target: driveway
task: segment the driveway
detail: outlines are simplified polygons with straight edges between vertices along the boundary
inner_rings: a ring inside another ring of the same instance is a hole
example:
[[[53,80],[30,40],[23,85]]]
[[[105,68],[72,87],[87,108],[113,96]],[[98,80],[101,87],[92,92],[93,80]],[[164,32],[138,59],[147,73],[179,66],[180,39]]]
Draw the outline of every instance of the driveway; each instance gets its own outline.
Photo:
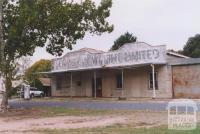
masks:
[[[49,101],[41,100],[37,101],[33,100],[26,101],[24,100],[16,100],[12,101],[9,101],[10,106],[14,108],[23,108],[42,107],[58,107],[71,108],[90,109],[116,109],[135,110],[146,110],[161,111],[165,111],[166,109],[167,103],[166,101],[156,102],[156,100],[152,102],[148,102],[126,101],[97,101],[85,100],[83,101],[75,100],[60,101],[48,100]],[[198,104],[199,109],[200,109],[200,105]]]

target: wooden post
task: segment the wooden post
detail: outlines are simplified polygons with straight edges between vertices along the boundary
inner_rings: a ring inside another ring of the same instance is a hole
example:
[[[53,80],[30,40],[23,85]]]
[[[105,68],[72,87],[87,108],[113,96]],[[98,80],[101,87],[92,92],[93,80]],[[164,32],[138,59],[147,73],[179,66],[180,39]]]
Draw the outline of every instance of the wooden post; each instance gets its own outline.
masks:
[[[94,71],[94,98],[96,98],[96,71]]]
[[[156,96],[155,89],[155,68],[153,64],[151,64],[152,69],[152,73],[153,87],[153,98],[157,97]]]
[[[71,71],[70,84],[70,96],[72,99],[72,92],[73,84],[72,86],[73,82],[72,72]]]
[[[126,97],[124,95],[124,70],[123,69],[121,70],[122,80],[121,78],[122,82],[121,80],[122,84],[122,98]]]

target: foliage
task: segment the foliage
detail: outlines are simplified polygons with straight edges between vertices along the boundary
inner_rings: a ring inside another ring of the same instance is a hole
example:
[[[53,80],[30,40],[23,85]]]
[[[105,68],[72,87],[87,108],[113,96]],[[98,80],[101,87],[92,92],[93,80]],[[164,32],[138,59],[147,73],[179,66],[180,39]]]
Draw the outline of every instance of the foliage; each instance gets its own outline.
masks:
[[[183,49],[182,54],[183,54],[190,57],[196,58],[200,57],[200,34],[196,34],[194,37],[190,37],[187,42]]]
[[[86,0],[82,3],[68,2],[65,0],[11,0],[15,2],[5,2],[3,12],[4,13],[3,20],[4,39],[6,44],[5,48],[5,52],[6,58],[10,58],[11,61],[19,57],[33,54],[36,47],[44,47],[46,44],[47,51],[53,55],[61,55],[63,51],[63,48],[67,47],[68,49],[72,49],[72,44],[75,44],[78,39],[83,39],[87,31],[91,33],[98,34],[105,32],[110,32],[113,30],[113,26],[108,23],[105,19],[110,16],[110,12],[109,8],[113,5],[111,0],[102,0],[99,6],[96,6],[92,0]]]
[[[60,56],[62,53],[64,48],[72,49],[73,44],[76,44],[76,41],[84,38],[86,32],[99,35],[105,32],[112,32],[113,28],[113,25],[110,25],[106,20],[110,15],[110,9],[112,5],[112,0],[102,0],[100,4],[96,5],[92,0],[85,0],[78,3],[73,1],[63,0],[3,0],[3,6],[1,6],[3,11],[1,15],[2,15],[2,22],[0,26],[0,37],[3,37],[0,42],[0,65],[1,63],[0,70],[6,80],[6,92],[11,88],[11,84],[12,72],[15,68],[15,61],[21,57],[29,55],[33,55],[36,47],[45,47],[48,52],[53,55]],[[2,101],[6,103],[6,101]]]
[[[31,86],[34,86],[38,88],[38,89],[42,89],[42,84],[39,79],[39,77],[49,77],[43,74],[37,74],[40,72],[46,72],[51,70],[51,61],[49,60],[39,60],[26,70],[25,75],[25,79],[29,82]]]
[[[112,46],[110,50],[117,50],[118,49],[126,43],[129,43],[136,42],[137,38],[134,36],[132,36],[134,35],[128,32],[126,32],[126,33],[122,35],[114,41],[114,45]]]

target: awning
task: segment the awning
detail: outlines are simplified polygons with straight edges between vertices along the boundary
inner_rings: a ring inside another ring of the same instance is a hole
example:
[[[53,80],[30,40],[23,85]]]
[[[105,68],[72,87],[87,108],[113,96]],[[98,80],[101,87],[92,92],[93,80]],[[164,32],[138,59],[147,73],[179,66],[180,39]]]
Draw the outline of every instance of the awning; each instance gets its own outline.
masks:
[[[153,64],[156,65],[164,65],[168,63],[146,63],[144,64],[131,65],[123,66],[114,66],[110,67],[102,66],[101,68],[97,67],[98,68],[92,67],[94,68],[89,68],[85,69],[87,68],[81,69],[82,68],[77,69],[63,70],[52,71],[46,72],[38,72],[38,74],[54,74],[58,73],[71,72],[87,71],[92,70],[90,71],[94,70],[109,69],[128,69],[142,67],[146,66],[150,65],[149,66]]]
[[[39,79],[43,86],[51,86],[51,83],[50,80],[51,82],[50,78],[39,78]]]

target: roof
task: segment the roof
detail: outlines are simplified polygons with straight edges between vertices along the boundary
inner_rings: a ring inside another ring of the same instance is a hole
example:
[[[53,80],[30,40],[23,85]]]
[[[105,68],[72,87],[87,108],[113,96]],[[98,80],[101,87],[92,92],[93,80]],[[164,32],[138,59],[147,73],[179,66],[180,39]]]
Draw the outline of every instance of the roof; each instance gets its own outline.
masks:
[[[200,58],[181,58],[179,59],[171,60],[169,61],[169,65],[175,65],[173,66],[178,65],[189,65],[196,64],[200,64]]]
[[[76,51],[86,51],[90,53],[103,53],[104,51],[91,48],[90,48],[84,47],[86,48],[82,48]]]
[[[12,87],[14,88],[22,84],[22,81],[20,80],[14,80],[16,81],[12,81]]]
[[[13,80],[12,83],[12,87],[15,88],[23,84],[28,84],[28,82],[27,81],[19,80]]]
[[[51,86],[51,84],[50,80],[51,82],[50,78],[39,78],[39,79],[41,82],[43,86]]]
[[[189,57],[175,52],[167,51],[167,54],[170,55],[182,58],[191,58]]]
[[[161,63],[157,63],[155,62],[153,63],[147,63],[143,64],[131,65],[121,66],[107,67],[105,66],[92,68],[80,69],[77,71],[84,71],[93,70],[108,69],[125,69],[126,67],[126,69],[130,68],[128,69],[133,68],[135,68],[145,66],[150,66],[151,64],[158,65],[165,65],[166,63],[165,62]],[[44,72],[40,72],[38,73],[49,74],[59,73],[68,72],[75,72],[78,70],[74,69],[69,69],[71,70],[60,70],[56,71]]]

